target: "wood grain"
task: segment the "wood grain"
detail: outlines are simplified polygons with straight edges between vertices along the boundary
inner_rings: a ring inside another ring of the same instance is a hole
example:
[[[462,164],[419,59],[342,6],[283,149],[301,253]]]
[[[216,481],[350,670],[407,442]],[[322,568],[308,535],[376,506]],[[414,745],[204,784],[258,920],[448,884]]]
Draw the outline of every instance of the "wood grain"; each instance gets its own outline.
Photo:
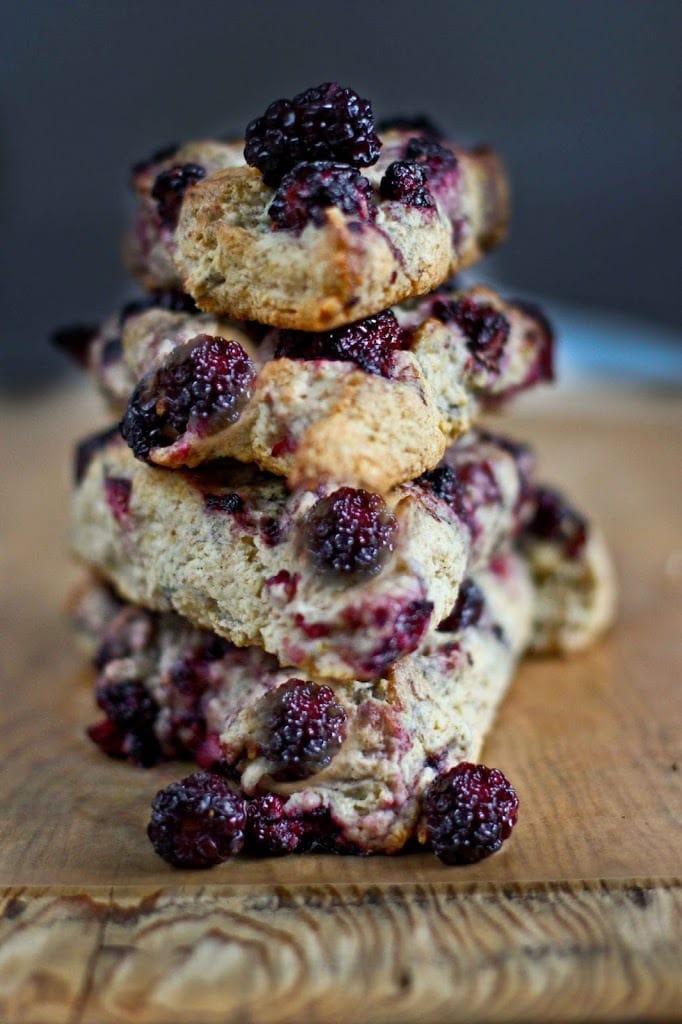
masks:
[[[92,717],[89,674],[83,667],[60,608],[75,571],[65,556],[68,454],[72,439],[96,425],[96,402],[82,389],[44,399],[3,408],[2,480],[12,482],[2,503],[0,613],[5,641],[0,645],[3,755],[0,844],[0,1021],[36,1024],[57,1022],[179,1024],[230,1021],[663,1020],[682,1019],[682,770],[680,695],[682,564],[681,508],[682,423],[677,399],[601,394],[526,401],[505,429],[533,439],[541,453],[545,478],[559,481],[600,519],[614,547],[622,592],[619,622],[611,637],[588,655],[565,662],[537,660],[524,665],[485,750],[485,760],[504,768],[519,789],[523,811],[513,838],[497,857],[465,869],[446,869],[429,855],[364,860],[327,857],[235,862],[204,875],[170,871],[155,857],[143,834],[154,790],[181,773],[175,765],[143,772],[101,758],[82,736]]]

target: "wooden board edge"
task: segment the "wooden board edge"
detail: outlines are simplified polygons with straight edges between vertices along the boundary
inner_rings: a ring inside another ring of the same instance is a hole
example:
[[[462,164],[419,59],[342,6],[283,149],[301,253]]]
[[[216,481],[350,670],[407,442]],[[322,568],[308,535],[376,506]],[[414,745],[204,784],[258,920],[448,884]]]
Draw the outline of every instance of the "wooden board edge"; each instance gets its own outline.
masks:
[[[266,1024],[361,1021],[365,1024],[421,1022],[532,1021],[661,1021],[682,1019],[682,882],[677,879],[619,879],[503,886],[453,883],[394,885],[203,886],[70,889],[9,888],[0,895],[0,1020],[9,1024],[211,1024],[242,1020]]]

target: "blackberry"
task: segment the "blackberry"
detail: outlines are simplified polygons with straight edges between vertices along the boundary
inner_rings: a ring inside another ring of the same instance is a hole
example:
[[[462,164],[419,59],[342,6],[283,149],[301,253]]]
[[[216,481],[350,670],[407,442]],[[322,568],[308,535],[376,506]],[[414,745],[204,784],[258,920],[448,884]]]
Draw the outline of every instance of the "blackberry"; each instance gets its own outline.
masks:
[[[347,717],[344,708],[336,701],[334,693],[329,687],[297,679],[289,679],[266,697],[269,738],[263,749],[263,754],[275,766],[271,772],[274,778],[288,780],[307,778],[328,765],[344,741]]]
[[[340,360],[353,361],[366,372],[389,377],[395,351],[408,348],[411,338],[410,332],[400,326],[394,314],[388,310],[328,332],[308,332],[288,330],[280,330],[277,335],[275,358]]]
[[[373,190],[369,181],[352,167],[336,163],[319,162],[299,164],[282,179],[267,213],[278,227],[300,233],[310,221],[320,228],[326,222],[326,210],[330,207],[336,207],[345,213],[366,222],[375,218],[375,209],[371,202]]]
[[[475,461],[463,462],[455,468],[445,465],[441,465],[423,474],[417,481],[420,485],[428,487],[434,494],[449,505],[457,517],[463,521],[474,534],[476,530],[476,513],[480,507],[498,501],[500,496],[499,489],[490,465],[487,461]]]
[[[97,690],[97,704],[106,714],[106,721],[88,728],[88,735],[103,752],[111,756],[125,759],[139,767],[151,767],[162,759],[161,747],[154,731],[154,725],[159,712],[159,706],[147,689],[138,681],[107,684]]]
[[[434,201],[426,183],[427,177],[423,168],[414,161],[395,161],[388,166],[380,184],[380,192],[383,198],[402,202],[404,205],[422,208],[434,208]]]
[[[381,143],[375,131],[371,104],[357,95],[352,89],[342,87],[336,83],[325,83],[294,96],[293,100],[281,99],[270,104],[263,115],[251,121],[246,128],[244,156],[247,164],[259,168],[268,187],[276,187],[288,171],[300,162],[333,161],[357,167],[371,166],[378,159]]]
[[[455,632],[473,625],[479,621],[484,608],[484,597],[478,585],[471,579],[467,578],[461,584],[455,604],[451,612],[437,627],[439,632]]]
[[[500,360],[508,338],[510,327],[508,319],[491,305],[477,302],[471,298],[466,297],[456,300],[436,299],[432,306],[432,315],[444,323],[453,323],[465,334],[467,347],[477,364],[492,372],[498,372]]]
[[[105,500],[118,524],[121,525],[127,520],[129,513],[129,507],[132,485],[132,481],[126,478],[118,477],[106,477],[104,481],[104,486]]]
[[[306,552],[318,570],[342,576],[370,577],[378,574],[393,549],[397,530],[397,521],[380,496],[363,490],[344,487],[317,501],[305,517],[303,525]]]
[[[158,368],[150,370],[136,386],[121,424],[121,432],[136,456],[146,460],[153,448],[170,446],[189,429],[202,436],[215,432],[238,419],[251,394],[253,381],[256,374],[254,365],[242,347],[235,341],[203,334],[178,345]]]
[[[188,187],[195,184],[206,176],[206,168],[194,163],[174,164],[156,177],[151,192],[151,197],[156,201],[158,214],[162,224],[169,230],[173,231],[176,227],[183,198]]]
[[[458,164],[457,158],[451,150],[440,144],[434,136],[426,134],[422,134],[408,140],[404,148],[403,160],[415,162],[423,168],[429,182],[437,185],[441,183],[443,179],[457,168]]]
[[[534,493],[534,510],[529,521],[524,528],[526,533],[535,538],[549,541],[557,545],[567,558],[573,559],[578,557],[586,544],[588,532],[588,524],[584,518],[564,497],[559,491],[543,486],[537,486]]]
[[[510,835],[518,817],[518,798],[514,789],[501,771],[463,762],[437,777],[425,793],[423,807],[427,828],[427,835],[434,853],[446,864],[465,864],[477,862],[494,853]]]
[[[172,865],[181,868],[207,868],[222,862],[239,853],[243,847],[246,827],[246,806],[244,800],[234,793],[227,781],[219,775],[201,771],[159,790],[152,803],[152,812],[147,834],[157,854]]]
[[[400,609],[396,615],[390,635],[382,644],[363,660],[360,666],[364,677],[378,677],[400,657],[415,650],[426,634],[434,607],[432,602],[424,599],[414,599]]]
[[[286,802],[276,794],[267,794],[249,801],[247,808],[246,852],[259,856],[279,856],[295,852],[300,849],[306,829],[306,824],[300,816],[286,816]]]

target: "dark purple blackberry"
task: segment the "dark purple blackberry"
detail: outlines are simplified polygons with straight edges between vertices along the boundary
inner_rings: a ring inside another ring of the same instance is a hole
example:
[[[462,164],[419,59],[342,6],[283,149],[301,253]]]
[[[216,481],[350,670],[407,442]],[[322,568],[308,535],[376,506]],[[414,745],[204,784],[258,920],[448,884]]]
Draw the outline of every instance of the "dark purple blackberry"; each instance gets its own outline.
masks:
[[[77,485],[82,481],[93,458],[100,450],[107,446],[110,441],[119,434],[119,425],[115,426],[89,436],[76,445],[74,456],[74,480]]]
[[[432,315],[444,323],[454,323],[465,334],[467,347],[478,364],[488,370],[496,373],[508,338],[510,327],[508,319],[491,305],[477,302],[470,298],[465,297],[457,300],[436,299],[432,306]]]
[[[363,490],[343,487],[318,501],[304,518],[303,529],[305,548],[314,565],[322,572],[359,577],[377,576],[393,549],[397,530],[397,521],[380,496]]]
[[[146,460],[153,448],[170,446],[189,429],[201,436],[206,436],[237,420],[250,397],[256,372],[253,363],[241,346],[235,341],[207,335],[199,335],[175,348],[159,367],[148,372],[136,386],[121,424],[121,432],[136,456]]]
[[[329,687],[293,678],[281,685],[266,697],[269,738],[262,751],[264,755],[274,766],[270,774],[281,781],[307,778],[327,766],[340,748],[345,736],[347,715],[343,707],[336,701],[334,693]]]
[[[140,767],[151,767],[162,759],[161,747],[154,731],[154,724],[159,712],[158,704],[142,683],[135,681],[107,684],[97,690],[97,704],[106,714],[106,723],[99,723],[87,729],[89,736],[107,755],[125,759]]]
[[[327,332],[308,332],[288,330],[278,330],[275,358],[342,360],[353,361],[366,372],[389,377],[395,351],[410,347],[411,333],[400,326],[394,314],[387,310],[376,315]]]
[[[380,182],[380,192],[383,198],[400,202],[405,205],[421,208],[432,208],[435,203],[426,183],[427,179],[425,171],[420,165],[413,161],[395,161],[388,166],[385,173]]]
[[[450,506],[458,518],[464,522],[472,532],[476,534],[476,512],[481,506],[497,502],[500,496],[499,489],[490,465],[486,460],[463,462],[455,468],[443,464],[423,474],[416,482],[427,487]]]
[[[84,368],[87,364],[90,346],[99,331],[97,326],[80,324],[63,327],[54,331],[50,338],[52,344],[58,349],[66,354],[80,366]]]
[[[246,824],[246,808],[244,800],[233,792],[228,783],[222,776],[201,771],[172,784],[157,793],[152,803],[152,812],[147,834],[157,854],[172,865],[181,868],[207,868],[222,862],[239,853],[243,847]]]
[[[435,854],[446,864],[465,864],[477,862],[496,852],[511,833],[518,817],[518,798],[514,789],[501,771],[464,762],[437,777],[427,790],[424,797],[423,809],[426,820],[428,839]]]
[[[201,180],[206,176],[206,170],[200,165],[194,163],[174,164],[156,177],[151,192],[151,197],[156,201],[158,214],[162,224],[171,231],[176,227],[183,198],[187,189]]]
[[[258,856],[280,856],[299,851],[306,831],[306,824],[300,816],[286,817],[286,801],[275,794],[267,794],[249,801],[247,808],[246,852]]]
[[[455,632],[473,625],[479,621],[484,608],[484,598],[480,589],[472,579],[467,578],[461,583],[456,602],[451,612],[437,627],[439,632]]]
[[[565,556],[570,559],[577,558],[586,544],[589,528],[586,520],[564,497],[559,491],[543,486],[537,486],[534,493],[534,510],[524,529],[527,534],[534,538],[549,541],[558,546]]]
[[[270,104],[262,116],[251,121],[245,130],[245,161],[260,170],[267,185],[275,188],[287,172],[300,162],[333,161],[356,167],[370,166],[378,159],[381,143],[376,134],[371,104],[357,95],[354,91],[334,83],[325,83],[296,95],[292,100],[280,99]]]
[[[173,157],[179,147],[177,143],[173,143],[160,148],[146,158],[135,163],[130,170],[133,178],[150,170],[156,165]]]
[[[391,131],[412,132],[416,135],[430,137],[436,139],[443,138],[444,134],[427,115],[408,116],[399,114],[380,120],[377,124],[377,131],[383,134]]]
[[[403,160],[415,162],[423,168],[426,174],[427,180],[430,184],[437,185],[441,183],[443,179],[457,168],[458,164],[457,158],[451,150],[442,145],[431,135],[422,134],[407,141],[404,151]]]
[[[375,218],[375,210],[371,202],[372,196],[371,182],[355,169],[341,164],[319,162],[299,164],[282,179],[269,208],[268,213],[278,228],[299,232],[311,221],[318,227],[326,222],[326,210],[330,207],[337,207],[343,212],[366,222]]]

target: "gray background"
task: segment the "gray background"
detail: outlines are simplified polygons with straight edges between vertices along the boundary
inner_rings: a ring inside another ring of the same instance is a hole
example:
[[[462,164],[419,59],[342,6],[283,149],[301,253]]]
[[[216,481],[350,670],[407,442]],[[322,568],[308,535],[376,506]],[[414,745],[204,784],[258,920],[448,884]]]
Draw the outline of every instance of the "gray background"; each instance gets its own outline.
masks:
[[[134,290],[120,266],[119,243],[130,210],[125,190],[128,165],[162,144],[213,132],[239,131],[273,99],[334,78],[373,99],[376,115],[426,111],[462,141],[490,141],[506,156],[516,193],[511,241],[481,269],[502,279],[511,290],[600,306],[650,319],[655,325],[682,327],[679,283],[682,59],[682,2],[678,0],[602,0],[493,2],[488,0],[361,2],[212,3],[205,0],[88,3],[52,1],[5,5],[2,18],[3,150],[0,156],[3,332],[0,340],[1,378],[12,392],[40,386],[64,373],[62,358],[45,341],[54,325],[98,318]]]

